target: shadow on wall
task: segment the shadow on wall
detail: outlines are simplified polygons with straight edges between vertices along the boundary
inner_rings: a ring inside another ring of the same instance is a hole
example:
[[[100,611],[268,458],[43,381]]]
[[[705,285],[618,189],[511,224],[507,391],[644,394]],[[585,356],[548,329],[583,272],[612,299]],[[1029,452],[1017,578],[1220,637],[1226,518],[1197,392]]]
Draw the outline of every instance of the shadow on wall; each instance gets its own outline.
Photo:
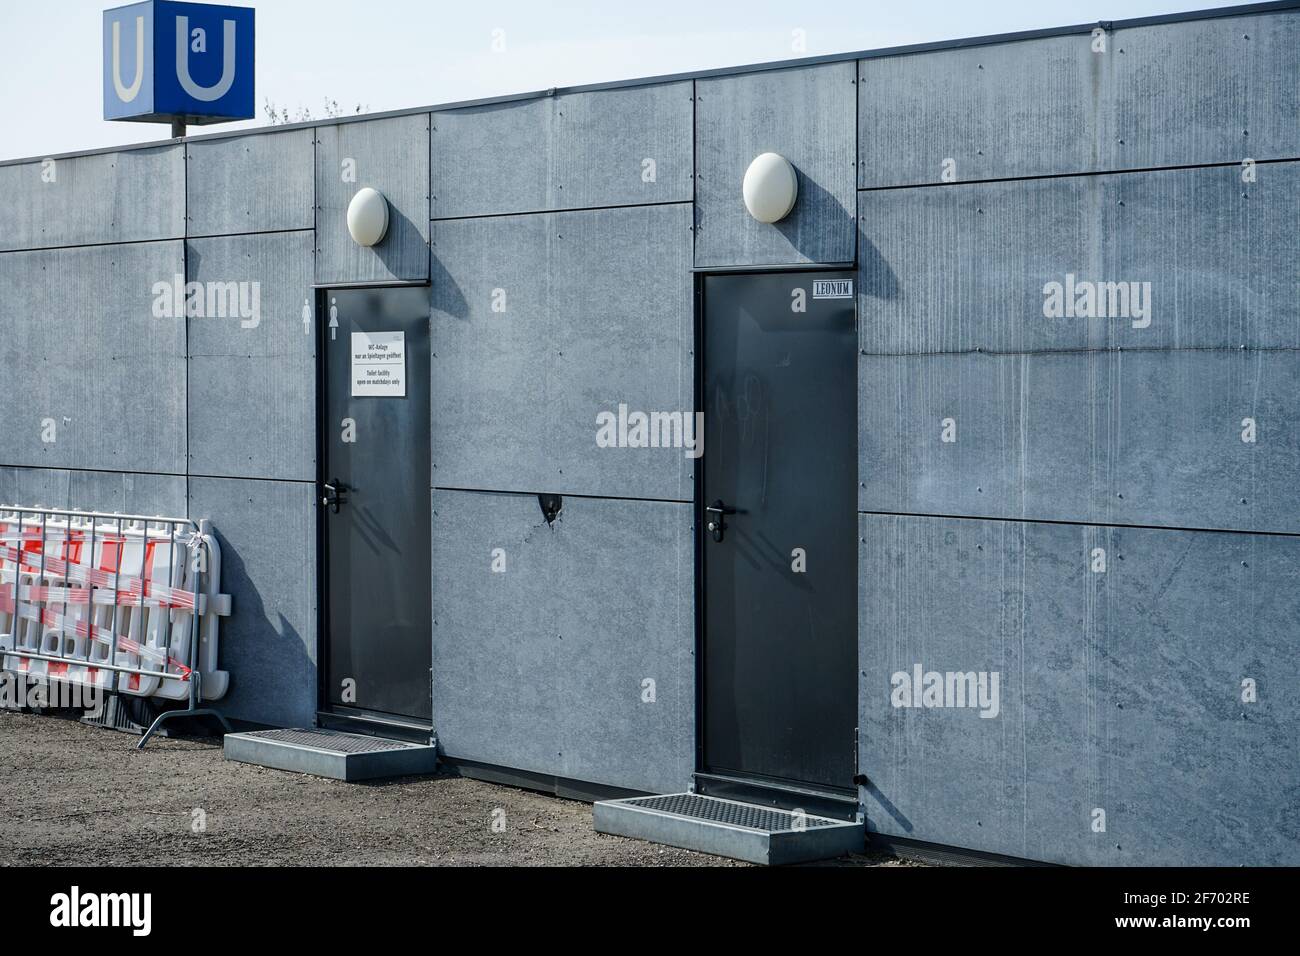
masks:
[[[186,240],[185,245],[185,282],[195,281],[196,277],[202,274],[202,268],[203,254],[194,242]]]
[[[900,288],[898,278],[874,242],[868,237],[865,223],[859,222],[858,227],[859,295],[882,300],[894,300],[899,296]]]
[[[392,202],[388,200],[389,224],[387,233],[378,245],[370,248],[392,276],[399,276],[403,250],[410,250],[414,245],[425,246],[425,240],[416,224],[398,209]]]
[[[825,231],[846,220],[852,222],[856,214],[849,210],[833,195],[801,170],[797,169],[798,191],[794,208],[788,216],[773,225],[788,241],[793,249],[808,261],[817,261],[822,257],[818,247],[820,243],[814,236],[820,231]]]
[[[309,725],[315,713],[317,695],[316,664],[308,653],[304,637],[282,613],[269,614],[265,602],[237,547],[214,526],[221,549],[221,589],[232,596],[232,614],[221,621],[219,664],[232,675],[228,693],[214,704],[229,718],[262,724],[293,726]],[[258,574],[259,580],[266,580],[266,574]]]
[[[881,809],[891,817],[903,833],[910,834],[914,830],[911,822],[879,789],[875,783],[868,783],[866,789],[869,796],[874,799]],[[872,830],[879,830],[875,826]],[[868,811],[868,817],[872,816]]]
[[[469,320],[469,307],[460,287],[442,265],[435,252],[431,255],[430,278],[433,311],[442,312],[456,319]]]

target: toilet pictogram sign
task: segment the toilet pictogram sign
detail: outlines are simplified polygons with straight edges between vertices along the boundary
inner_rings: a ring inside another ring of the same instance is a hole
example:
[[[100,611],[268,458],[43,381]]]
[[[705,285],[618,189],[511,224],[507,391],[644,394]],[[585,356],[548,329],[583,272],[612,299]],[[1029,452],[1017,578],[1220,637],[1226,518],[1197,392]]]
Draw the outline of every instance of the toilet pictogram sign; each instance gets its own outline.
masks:
[[[251,8],[151,0],[103,12],[104,119],[111,120],[205,124],[252,118],[255,113],[254,61],[254,12]]]

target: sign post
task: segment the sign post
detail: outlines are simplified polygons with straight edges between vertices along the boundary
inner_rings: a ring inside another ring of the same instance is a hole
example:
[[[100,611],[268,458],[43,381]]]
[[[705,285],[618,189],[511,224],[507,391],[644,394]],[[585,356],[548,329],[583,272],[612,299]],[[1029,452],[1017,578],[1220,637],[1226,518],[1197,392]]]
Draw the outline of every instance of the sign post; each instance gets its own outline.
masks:
[[[254,9],[162,0],[148,0],[103,12],[104,120],[171,123],[173,136],[184,136],[186,124],[203,125],[252,118],[255,113],[254,52]]]

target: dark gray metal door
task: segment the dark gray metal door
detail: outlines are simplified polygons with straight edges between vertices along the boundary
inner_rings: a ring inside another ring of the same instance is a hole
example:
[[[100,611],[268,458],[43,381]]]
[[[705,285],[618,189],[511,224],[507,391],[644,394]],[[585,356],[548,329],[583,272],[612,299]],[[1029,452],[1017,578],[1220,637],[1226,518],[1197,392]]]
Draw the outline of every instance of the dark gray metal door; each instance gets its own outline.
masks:
[[[709,276],[704,279],[702,409],[705,415],[703,502],[703,770],[846,789],[853,786],[857,673],[856,422],[856,335],[852,272]]]
[[[431,683],[429,291],[424,288],[329,291],[322,302],[324,393],[322,504],[325,515],[325,630],[322,695],[327,710],[408,717],[425,723],[431,719]]]

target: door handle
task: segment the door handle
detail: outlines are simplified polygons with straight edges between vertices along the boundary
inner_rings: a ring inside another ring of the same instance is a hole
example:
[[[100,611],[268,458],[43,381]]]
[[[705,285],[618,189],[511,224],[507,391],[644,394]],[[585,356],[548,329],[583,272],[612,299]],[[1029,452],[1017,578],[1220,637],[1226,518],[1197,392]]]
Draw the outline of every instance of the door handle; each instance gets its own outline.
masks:
[[[336,478],[322,486],[326,493],[321,499],[321,504],[328,507],[332,507],[334,513],[339,513],[341,504],[346,503],[346,486]]]
[[[725,532],[728,526],[725,520],[725,516],[735,514],[735,510],[726,507],[720,498],[710,505],[705,507],[705,511],[709,516],[706,528],[712,535],[714,541],[719,543],[723,541]]]

